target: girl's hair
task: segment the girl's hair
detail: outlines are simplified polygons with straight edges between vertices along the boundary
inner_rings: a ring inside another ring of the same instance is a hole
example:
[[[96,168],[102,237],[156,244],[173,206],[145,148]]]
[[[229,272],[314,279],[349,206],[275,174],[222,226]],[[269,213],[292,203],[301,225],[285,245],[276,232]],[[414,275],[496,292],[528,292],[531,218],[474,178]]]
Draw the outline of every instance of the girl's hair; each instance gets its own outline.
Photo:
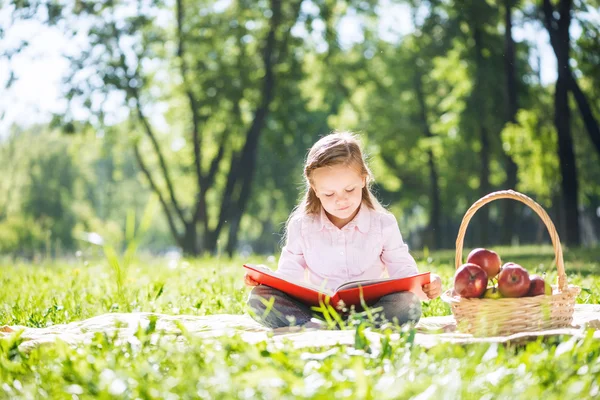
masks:
[[[365,205],[371,209],[381,211],[385,211],[384,207],[378,201],[371,191],[371,187],[373,180],[372,174],[364,159],[360,144],[356,135],[350,132],[335,132],[323,137],[315,143],[309,151],[306,160],[304,168],[305,192],[302,200],[291,214],[288,220],[288,224],[295,216],[303,214],[310,215],[317,215],[320,211],[321,207],[321,203],[311,185],[311,177],[313,172],[318,168],[341,165],[356,169],[366,180],[365,186],[362,190],[362,200]]]

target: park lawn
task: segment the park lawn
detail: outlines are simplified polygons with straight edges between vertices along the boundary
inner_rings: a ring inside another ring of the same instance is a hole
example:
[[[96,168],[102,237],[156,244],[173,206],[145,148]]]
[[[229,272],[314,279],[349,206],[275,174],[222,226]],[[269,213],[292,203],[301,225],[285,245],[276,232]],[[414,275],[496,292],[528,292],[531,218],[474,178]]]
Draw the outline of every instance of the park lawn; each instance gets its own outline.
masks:
[[[457,345],[443,344],[428,350],[412,344],[410,331],[402,333],[400,340],[390,340],[390,331],[384,331],[380,352],[372,353],[362,333],[364,326],[355,327],[357,339],[355,348],[345,347],[294,349],[290,346],[277,346],[272,343],[248,344],[237,336],[221,338],[217,343],[187,336],[188,347],[167,339],[157,344],[151,327],[138,333],[139,342],[120,344],[111,335],[97,334],[92,342],[75,348],[62,343],[37,349],[26,355],[18,351],[19,338],[15,335],[0,340],[0,398],[155,398],[159,399],[214,398],[371,398],[376,399],[416,397],[420,399],[493,398],[586,398],[600,396],[600,342],[591,338],[575,340],[567,337],[535,342],[518,348],[492,344]],[[105,313],[145,311],[172,314],[208,315],[221,313],[240,314],[246,311],[244,301],[248,292],[242,282],[241,259],[230,260],[223,257],[173,261],[141,256],[127,266],[102,260],[79,259],[31,264],[5,261],[1,264],[0,324],[40,327],[80,320]],[[569,283],[583,287],[578,302],[597,304],[600,294],[600,249],[564,251]],[[504,261],[518,261],[531,272],[544,273],[553,281],[556,276],[552,247],[497,248]],[[421,270],[440,273],[445,288],[451,284],[454,268],[454,252],[415,252]],[[446,304],[437,299],[423,305],[424,316],[447,315],[450,311]],[[249,262],[262,262],[274,267],[261,257],[252,257]]]

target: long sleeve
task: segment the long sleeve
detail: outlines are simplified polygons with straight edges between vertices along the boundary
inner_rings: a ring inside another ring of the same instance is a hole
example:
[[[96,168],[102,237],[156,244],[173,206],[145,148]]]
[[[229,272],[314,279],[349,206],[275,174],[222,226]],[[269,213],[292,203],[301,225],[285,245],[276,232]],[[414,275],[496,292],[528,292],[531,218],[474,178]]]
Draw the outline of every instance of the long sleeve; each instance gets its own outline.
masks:
[[[303,281],[305,277],[305,270],[307,266],[302,248],[301,226],[302,222],[300,218],[295,218],[290,221],[287,230],[287,238],[286,243],[282,250],[278,265],[277,273],[285,276],[293,280]]]
[[[395,217],[391,214],[384,214],[381,219],[383,242],[383,248],[381,256],[381,260],[386,267],[390,278],[399,278],[417,274],[418,270],[416,262],[409,252],[408,246],[404,243]]]

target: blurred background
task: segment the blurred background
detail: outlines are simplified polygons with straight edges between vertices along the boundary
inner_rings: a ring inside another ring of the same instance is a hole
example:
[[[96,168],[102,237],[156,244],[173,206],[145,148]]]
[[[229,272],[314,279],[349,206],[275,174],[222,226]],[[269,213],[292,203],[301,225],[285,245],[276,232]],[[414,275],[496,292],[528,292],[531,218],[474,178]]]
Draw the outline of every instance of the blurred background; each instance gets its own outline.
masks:
[[[548,211],[566,247],[597,247],[600,223],[600,1],[538,0],[346,0],[0,0],[0,253],[27,258],[72,256],[106,243],[122,248],[137,239],[141,248],[154,253],[270,255],[279,253],[285,221],[303,191],[302,166],[307,149],[321,136],[337,129],[359,132],[376,179],[375,193],[398,219],[402,233],[412,249],[453,249],[461,219],[472,202],[492,191],[513,188],[532,197]],[[514,201],[501,199],[479,210],[468,227],[466,247],[549,243],[547,230],[532,210]]]

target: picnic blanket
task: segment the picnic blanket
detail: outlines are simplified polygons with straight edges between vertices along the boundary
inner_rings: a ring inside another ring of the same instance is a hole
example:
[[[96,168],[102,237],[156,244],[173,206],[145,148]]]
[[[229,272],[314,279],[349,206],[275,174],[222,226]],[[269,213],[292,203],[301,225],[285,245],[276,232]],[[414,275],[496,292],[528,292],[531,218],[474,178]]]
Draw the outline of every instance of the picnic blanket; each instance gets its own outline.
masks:
[[[19,346],[20,351],[28,351],[44,344],[50,344],[60,340],[74,346],[91,340],[98,331],[125,341],[134,337],[139,327],[146,328],[150,323],[151,319],[155,321],[155,331],[165,336],[181,340],[182,327],[190,335],[211,340],[216,340],[224,335],[240,335],[243,340],[250,343],[257,343],[263,341],[288,342],[297,348],[320,346],[325,347],[340,345],[355,345],[355,330],[319,330],[315,329],[287,328],[272,330],[263,326],[247,315],[220,314],[204,316],[178,315],[140,312],[136,313],[110,313],[97,316],[84,320],[42,328],[35,328],[23,326],[0,326],[0,339],[19,334],[22,341]],[[542,331],[518,333],[510,336],[492,337],[477,337],[456,331],[456,322],[452,316],[430,317],[422,318],[416,327],[413,343],[429,348],[440,343],[458,343],[462,344],[490,342],[503,343],[515,343],[539,338],[566,335],[576,337],[584,337],[588,328],[595,329],[594,338],[600,338],[600,305],[576,305],[572,327]],[[381,333],[366,329],[365,335],[375,350],[380,342]],[[400,333],[392,333],[392,339],[400,337]]]

